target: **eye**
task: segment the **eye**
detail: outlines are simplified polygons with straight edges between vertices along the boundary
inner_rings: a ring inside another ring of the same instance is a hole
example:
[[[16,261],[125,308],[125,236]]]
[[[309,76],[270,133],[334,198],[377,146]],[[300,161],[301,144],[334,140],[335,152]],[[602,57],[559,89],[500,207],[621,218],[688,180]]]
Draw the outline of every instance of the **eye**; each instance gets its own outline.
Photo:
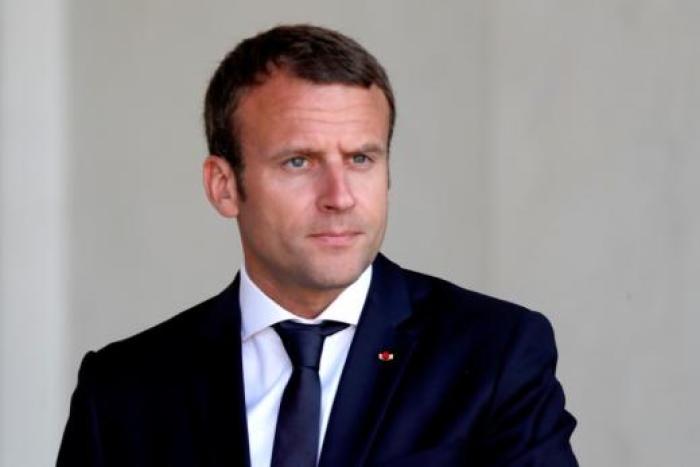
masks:
[[[285,161],[284,165],[294,168],[303,168],[307,163],[308,162],[306,158],[299,156],[295,156]]]
[[[355,164],[361,165],[366,164],[371,161],[370,160],[370,159],[366,154],[360,153],[352,155],[352,162]]]

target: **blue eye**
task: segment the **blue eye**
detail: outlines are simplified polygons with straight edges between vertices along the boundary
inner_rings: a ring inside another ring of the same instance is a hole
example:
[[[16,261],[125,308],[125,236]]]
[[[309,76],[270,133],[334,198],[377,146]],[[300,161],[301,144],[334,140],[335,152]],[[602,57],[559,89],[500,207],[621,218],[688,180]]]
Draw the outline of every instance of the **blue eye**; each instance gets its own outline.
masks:
[[[297,157],[293,157],[287,160],[285,163],[287,165],[294,168],[303,168],[307,162],[306,158],[298,156]]]
[[[361,154],[357,154],[353,155],[352,159],[353,163],[358,164],[364,164],[368,162],[369,162],[369,158],[367,155],[360,153]]]

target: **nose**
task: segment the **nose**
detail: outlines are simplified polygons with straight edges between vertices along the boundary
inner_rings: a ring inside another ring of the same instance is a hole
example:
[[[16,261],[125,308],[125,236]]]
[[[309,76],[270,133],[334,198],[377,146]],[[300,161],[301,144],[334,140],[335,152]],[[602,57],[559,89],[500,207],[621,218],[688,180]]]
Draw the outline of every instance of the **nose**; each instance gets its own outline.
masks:
[[[343,166],[328,165],[325,168],[322,178],[318,202],[318,206],[320,210],[328,212],[338,212],[345,211],[354,207],[356,201],[350,185],[348,182],[348,174]]]

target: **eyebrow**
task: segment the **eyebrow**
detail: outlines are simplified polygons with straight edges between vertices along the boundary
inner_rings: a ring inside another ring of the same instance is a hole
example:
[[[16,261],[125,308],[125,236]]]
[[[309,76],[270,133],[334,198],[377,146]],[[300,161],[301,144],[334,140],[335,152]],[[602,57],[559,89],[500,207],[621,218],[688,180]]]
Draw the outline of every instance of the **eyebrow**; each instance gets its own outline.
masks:
[[[317,156],[322,153],[309,147],[302,146],[297,147],[291,147],[285,148],[279,151],[274,153],[271,157],[273,159],[285,159],[300,155]]]
[[[285,148],[273,154],[270,158],[277,159],[283,159],[299,155],[303,155],[315,157],[320,156],[323,152],[308,146],[294,146]],[[344,154],[349,155],[361,153],[366,153],[378,155],[385,155],[386,153],[384,146],[374,143],[366,143],[358,148],[350,151],[343,151]]]
[[[358,149],[353,151],[348,152],[351,154],[362,153],[368,153],[382,155],[386,154],[385,148],[381,145],[373,143],[366,143]]]

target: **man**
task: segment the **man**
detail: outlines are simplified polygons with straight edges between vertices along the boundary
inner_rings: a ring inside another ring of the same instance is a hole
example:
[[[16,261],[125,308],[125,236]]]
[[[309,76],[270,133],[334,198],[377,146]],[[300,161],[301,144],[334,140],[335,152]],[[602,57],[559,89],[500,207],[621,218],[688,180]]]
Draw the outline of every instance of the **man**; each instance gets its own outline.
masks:
[[[484,466],[577,466],[568,441],[576,421],[564,410],[564,394],[554,375],[556,353],[550,324],[537,313],[457,287],[439,279],[404,270],[378,253],[386,229],[390,142],[395,116],[394,96],[382,66],[356,42],[336,32],[311,26],[281,26],[241,42],[224,60],[212,78],[206,97],[205,118],[210,154],[204,164],[204,185],[209,201],[222,216],[237,219],[245,261],[233,284],[219,295],[158,326],[84,357],[58,461],[59,466],[262,466],[461,465]]]

